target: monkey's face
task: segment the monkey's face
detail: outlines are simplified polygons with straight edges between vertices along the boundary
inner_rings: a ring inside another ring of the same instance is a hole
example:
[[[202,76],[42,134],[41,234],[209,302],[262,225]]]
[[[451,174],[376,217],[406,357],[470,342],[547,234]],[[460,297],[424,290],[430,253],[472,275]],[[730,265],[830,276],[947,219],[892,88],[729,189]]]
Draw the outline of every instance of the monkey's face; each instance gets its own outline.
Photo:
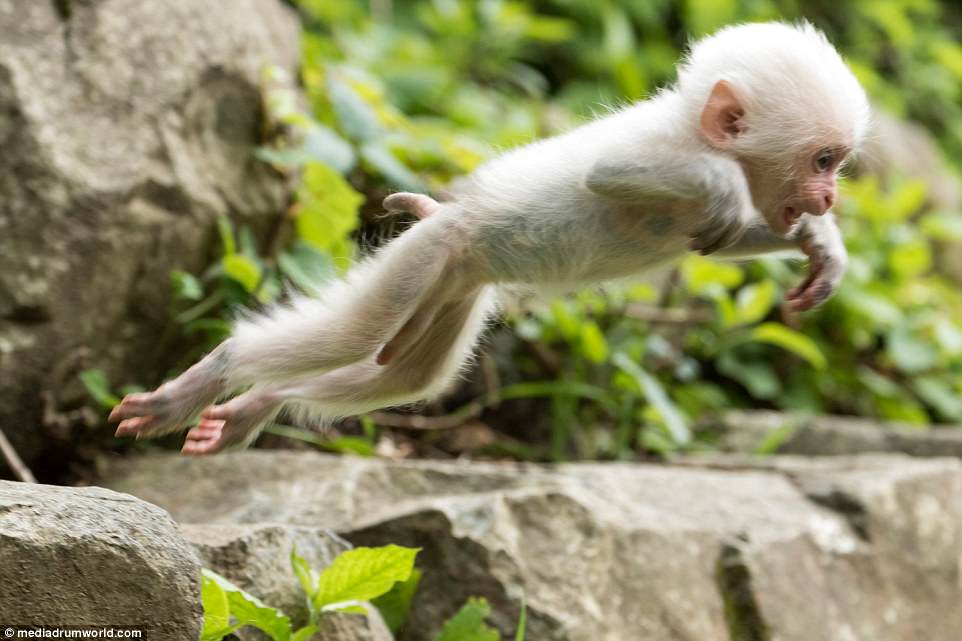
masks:
[[[839,168],[849,151],[844,145],[826,145],[807,149],[793,157],[776,163],[771,160],[742,160],[754,205],[762,213],[772,230],[780,234],[787,234],[804,213],[819,216],[828,212],[837,199],[837,177]]]

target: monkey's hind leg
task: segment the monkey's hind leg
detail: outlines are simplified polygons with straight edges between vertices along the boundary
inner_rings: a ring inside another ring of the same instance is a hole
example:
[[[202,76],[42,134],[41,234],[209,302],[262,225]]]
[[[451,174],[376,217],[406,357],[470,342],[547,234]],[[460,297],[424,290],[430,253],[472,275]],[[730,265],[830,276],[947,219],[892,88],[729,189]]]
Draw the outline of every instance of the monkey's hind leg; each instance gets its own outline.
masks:
[[[114,435],[119,436],[155,437],[182,429],[203,408],[215,401],[225,393],[224,376],[227,364],[227,352],[229,341],[226,341],[175,379],[165,383],[152,392],[128,394],[110,413],[109,421],[121,421]]]
[[[463,243],[452,220],[436,216],[411,228],[373,257],[351,270],[343,280],[329,284],[317,299],[299,298],[289,305],[275,308],[269,313],[237,322],[234,335],[198,364],[174,380],[149,393],[128,395],[111,414],[111,420],[120,421],[116,436],[154,437],[187,427],[192,416],[231,391],[243,387],[277,385],[365,361],[401,331],[421,306],[434,306],[467,286],[470,278],[455,259]]]
[[[189,432],[182,450],[184,454],[199,455],[213,454],[229,446],[250,443],[263,425],[274,417],[283,405],[293,403],[300,413],[329,420],[391,406],[405,405],[432,397],[444,391],[470,356],[486,320],[496,308],[494,293],[485,288],[458,301],[443,304],[434,316],[432,322],[419,337],[394,356],[387,365],[378,365],[375,358],[302,381],[253,389],[227,402],[204,410],[200,423]]]

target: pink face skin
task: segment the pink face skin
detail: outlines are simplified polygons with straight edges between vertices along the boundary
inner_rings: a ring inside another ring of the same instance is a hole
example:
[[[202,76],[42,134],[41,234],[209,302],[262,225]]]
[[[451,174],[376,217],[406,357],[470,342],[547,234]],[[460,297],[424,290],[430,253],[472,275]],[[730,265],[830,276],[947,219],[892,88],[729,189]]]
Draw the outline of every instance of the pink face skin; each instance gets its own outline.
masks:
[[[803,213],[819,216],[828,212],[837,199],[837,175],[839,167],[848,153],[848,149],[842,146],[820,148],[803,155],[782,172],[773,170],[771,165],[743,161],[747,179],[757,208],[761,211],[769,225],[776,233],[786,234],[794,227]],[[791,177],[787,180],[782,179],[786,175]]]

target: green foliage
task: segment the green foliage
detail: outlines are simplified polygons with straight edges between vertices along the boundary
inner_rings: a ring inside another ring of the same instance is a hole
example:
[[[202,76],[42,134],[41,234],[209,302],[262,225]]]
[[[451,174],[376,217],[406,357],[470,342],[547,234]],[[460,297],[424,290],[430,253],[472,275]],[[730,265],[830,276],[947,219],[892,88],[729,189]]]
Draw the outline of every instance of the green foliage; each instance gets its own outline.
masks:
[[[293,571],[304,591],[309,612],[309,619],[306,625],[296,630],[292,629],[290,619],[278,609],[268,606],[212,571],[203,570],[201,596],[204,609],[204,624],[200,639],[204,641],[218,641],[238,628],[249,625],[258,628],[275,641],[303,641],[312,637],[318,631],[321,618],[325,613],[336,611],[367,615],[367,611],[361,602],[385,597],[396,584],[407,585],[412,575],[417,549],[391,545],[377,548],[358,548],[342,553],[321,573],[316,572],[294,549],[291,553],[291,563]],[[403,622],[407,611],[397,610],[391,614]],[[406,604],[411,604],[409,595]]]
[[[490,613],[490,607],[485,599],[469,599],[455,615],[446,622],[440,634],[436,637],[434,641],[500,641],[500,634],[495,630],[487,626],[484,622]]]
[[[243,626],[253,626],[274,641],[305,641],[313,637],[320,628],[322,617],[331,612],[344,612],[367,615],[366,600],[378,609],[391,631],[396,633],[407,619],[413,598],[421,578],[421,572],[413,568],[418,549],[389,545],[375,548],[361,547],[343,552],[319,574],[292,548],[290,560],[293,572],[305,595],[309,614],[307,624],[294,630],[290,618],[278,609],[267,605],[214,572],[204,569],[202,575],[201,599],[204,611],[204,623],[199,641],[218,641]],[[435,641],[500,641],[500,634],[485,624],[491,608],[485,600],[471,598],[445,625]],[[526,622],[526,607],[523,603],[514,641],[523,641]]]

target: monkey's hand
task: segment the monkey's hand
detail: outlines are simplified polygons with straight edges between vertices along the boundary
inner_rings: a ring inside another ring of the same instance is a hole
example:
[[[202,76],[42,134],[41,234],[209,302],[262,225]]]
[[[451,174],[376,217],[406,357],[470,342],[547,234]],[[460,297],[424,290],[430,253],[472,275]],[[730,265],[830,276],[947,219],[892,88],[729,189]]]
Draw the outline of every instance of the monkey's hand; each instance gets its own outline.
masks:
[[[785,298],[791,311],[803,311],[814,308],[826,301],[840,285],[847,266],[848,257],[840,231],[832,214],[828,213],[820,217],[806,215],[800,225],[798,236],[800,249],[809,257],[808,275],[800,284],[786,293]]]

